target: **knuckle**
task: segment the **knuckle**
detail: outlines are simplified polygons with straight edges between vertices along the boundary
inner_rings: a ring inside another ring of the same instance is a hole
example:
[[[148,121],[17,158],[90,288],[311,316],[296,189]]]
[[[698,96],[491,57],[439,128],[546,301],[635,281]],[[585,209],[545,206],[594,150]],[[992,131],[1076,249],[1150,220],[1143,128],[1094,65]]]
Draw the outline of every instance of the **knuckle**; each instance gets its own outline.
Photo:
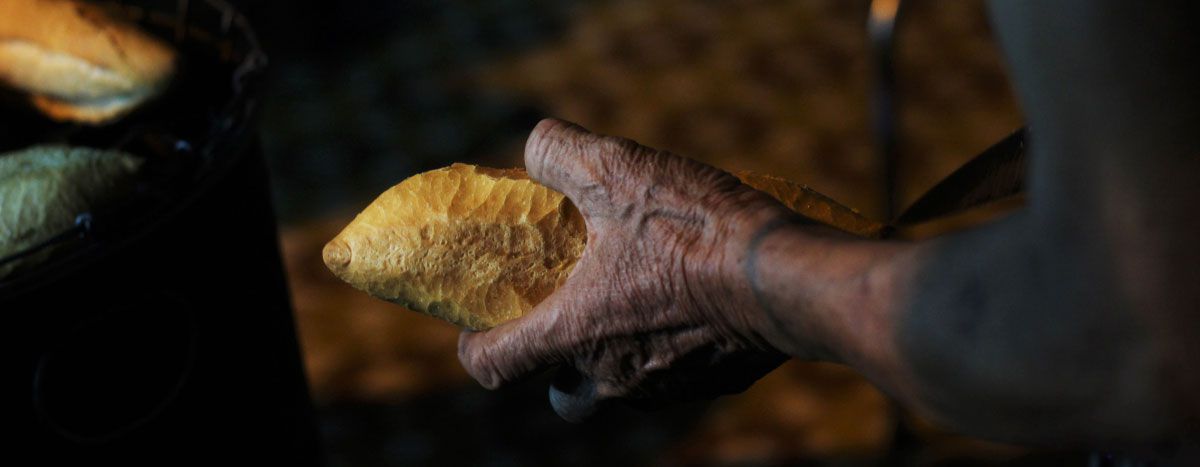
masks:
[[[644,148],[635,141],[625,138],[613,136],[604,136],[599,139],[597,146],[599,150],[599,154],[606,162],[619,161],[623,161],[642,152]]]

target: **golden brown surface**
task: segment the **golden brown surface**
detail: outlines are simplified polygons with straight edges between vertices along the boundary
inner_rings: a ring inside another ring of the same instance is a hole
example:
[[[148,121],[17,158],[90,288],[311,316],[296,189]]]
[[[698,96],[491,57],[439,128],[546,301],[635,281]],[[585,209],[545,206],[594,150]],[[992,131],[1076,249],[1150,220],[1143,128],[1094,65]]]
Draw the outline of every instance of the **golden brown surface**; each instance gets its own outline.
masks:
[[[33,104],[53,119],[99,124],[123,115],[161,90],[173,72],[175,53],[169,46],[95,6],[87,3],[68,0],[5,0],[0,3],[0,81],[29,94]]]
[[[582,218],[571,202],[561,194],[530,180],[522,169],[491,169],[456,163],[449,167],[415,175],[383,193],[322,250],[324,262],[340,279],[372,295],[471,329],[487,329],[523,315],[563,283],[582,254],[588,235]],[[744,172],[737,175],[743,182],[778,199],[789,208],[813,220],[863,237],[878,237],[884,227],[804,186],[776,177]]]
[[[486,329],[524,314],[562,283],[583,251],[587,235],[581,215],[563,195],[528,179],[523,170],[499,170],[456,164],[449,167],[415,175],[378,196],[345,230],[325,246],[323,254],[326,266],[346,282],[377,297],[415,309],[470,329]]]
[[[121,152],[55,145],[45,145],[0,155],[0,259],[35,245],[71,227],[77,215],[121,195],[128,187],[141,163],[140,159]],[[0,280],[16,271],[41,263],[52,255],[54,249],[50,248],[18,261],[0,266]]]
[[[455,351],[459,329],[441,320],[433,320],[415,313],[397,313],[395,305],[378,299],[353,288],[329,273],[321,256],[321,246],[346,226],[350,217],[337,217],[282,230],[281,240],[287,275],[296,313],[306,369],[315,397],[325,401],[393,401],[467,383],[469,379],[459,365]]]

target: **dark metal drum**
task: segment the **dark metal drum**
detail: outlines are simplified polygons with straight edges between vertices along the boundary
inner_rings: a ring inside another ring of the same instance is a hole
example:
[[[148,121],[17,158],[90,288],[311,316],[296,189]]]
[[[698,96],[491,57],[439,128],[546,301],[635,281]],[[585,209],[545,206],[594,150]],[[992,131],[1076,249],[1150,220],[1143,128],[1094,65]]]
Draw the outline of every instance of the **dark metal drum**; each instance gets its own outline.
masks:
[[[8,349],[4,373],[15,378],[16,402],[1,421],[16,438],[7,457],[31,465],[104,464],[125,465],[223,465],[228,464],[315,465],[320,463],[317,437],[280,258],[266,172],[253,127],[258,85],[266,60],[243,16],[222,1],[122,2],[113,7],[179,47],[183,58],[174,84],[164,98],[115,125],[91,129],[39,121],[28,108],[0,108],[0,150],[46,141],[123,149],[147,158],[146,170],[134,196],[118,205],[80,215],[84,221],[54,241],[71,243],[66,254],[0,284],[0,312],[5,317],[4,340]]]

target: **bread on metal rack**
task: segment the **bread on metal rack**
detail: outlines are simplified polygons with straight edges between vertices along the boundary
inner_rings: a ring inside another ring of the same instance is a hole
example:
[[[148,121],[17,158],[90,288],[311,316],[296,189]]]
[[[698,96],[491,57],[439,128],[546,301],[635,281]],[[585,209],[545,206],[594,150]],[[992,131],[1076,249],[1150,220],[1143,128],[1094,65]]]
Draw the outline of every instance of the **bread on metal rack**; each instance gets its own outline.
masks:
[[[122,152],[60,145],[42,145],[0,155],[0,259],[28,249],[72,227],[77,215],[118,198],[128,192],[143,160]],[[36,254],[0,266],[0,280],[16,271],[40,263],[52,256],[55,247],[40,249]]]
[[[33,105],[52,119],[90,124],[103,124],[123,116],[165,88],[175,68],[175,52],[170,46],[95,5],[76,0],[2,0],[0,4],[0,82],[28,94]]]

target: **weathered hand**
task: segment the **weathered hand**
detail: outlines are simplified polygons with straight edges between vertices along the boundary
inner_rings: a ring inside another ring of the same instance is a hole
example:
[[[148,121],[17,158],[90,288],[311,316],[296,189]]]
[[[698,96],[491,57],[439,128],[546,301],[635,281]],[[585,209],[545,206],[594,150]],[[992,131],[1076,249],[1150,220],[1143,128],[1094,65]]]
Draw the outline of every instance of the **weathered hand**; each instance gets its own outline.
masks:
[[[628,140],[596,135],[566,122],[546,119],[535,128],[524,151],[529,176],[569,196],[586,220],[589,243],[566,283],[524,317],[484,332],[463,332],[458,354],[466,370],[485,387],[496,388],[552,366],[562,369],[549,391],[551,404],[564,419],[576,421],[590,415],[601,401],[620,400],[646,405],[664,401],[713,397],[742,390],[787,359],[758,333],[763,321],[745,272],[746,253],[753,237],[762,227],[793,215],[766,195],[743,185],[732,175],[694,161],[645,147]]]

